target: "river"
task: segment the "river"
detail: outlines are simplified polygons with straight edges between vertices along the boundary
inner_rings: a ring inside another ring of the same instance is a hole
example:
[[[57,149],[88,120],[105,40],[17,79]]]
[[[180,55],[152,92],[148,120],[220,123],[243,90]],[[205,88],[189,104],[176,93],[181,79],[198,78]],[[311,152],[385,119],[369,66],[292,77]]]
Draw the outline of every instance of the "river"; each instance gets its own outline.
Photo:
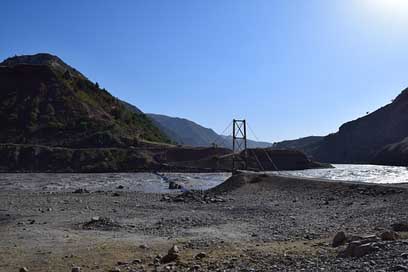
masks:
[[[51,192],[71,192],[79,188],[83,188],[92,191],[116,191],[120,190],[129,191],[160,192],[159,193],[169,192],[168,187],[168,181],[174,181],[189,189],[206,189],[211,188],[221,183],[230,177],[230,173],[163,173],[159,175],[152,173],[103,173],[93,174],[71,173],[0,173],[0,191],[12,191]],[[316,169],[296,171],[280,171],[279,174],[299,177],[318,178],[333,180],[353,181],[375,183],[403,183],[408,182],[408,168],[404,167],[365,165],[342,165],[340,164],[331,169]]]

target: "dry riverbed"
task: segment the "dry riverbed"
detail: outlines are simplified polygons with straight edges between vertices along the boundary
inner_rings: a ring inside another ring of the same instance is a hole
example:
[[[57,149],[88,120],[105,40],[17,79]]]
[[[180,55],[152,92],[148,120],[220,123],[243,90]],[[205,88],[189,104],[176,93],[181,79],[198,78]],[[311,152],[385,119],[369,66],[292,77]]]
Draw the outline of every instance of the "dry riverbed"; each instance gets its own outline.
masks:
[[[0,271],[11,272],[26,266],[28,271],[70,271],[77,266],[83,271],[341,271],[408,271],[408,238],[404,225],[408,220],[408,192],[405,185],[386,186],[345,183],[250,174],[240,174],[231,178],[216,188],[205,192],[185,193],[177,192],[168,194],[135,192],[119,187],[111,191],[71,192],[52,192],[0,191]],[[337,248],[332,245],[333,237],[342,230],[346,235]],[[383,232],[397,230],[386,237],[380,238]]]

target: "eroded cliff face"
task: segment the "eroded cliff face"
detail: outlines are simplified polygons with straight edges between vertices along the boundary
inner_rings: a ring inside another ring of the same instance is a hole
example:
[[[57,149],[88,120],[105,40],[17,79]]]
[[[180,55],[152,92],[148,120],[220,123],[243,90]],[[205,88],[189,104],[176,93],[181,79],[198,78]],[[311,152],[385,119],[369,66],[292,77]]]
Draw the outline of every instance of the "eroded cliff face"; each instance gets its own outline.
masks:
[[[318,161],[334,163],[370,163],[379,151],[387,145],[399,142],[408,136],[408,89],[405,89],[393,102],[368,115],[342,125],[337,133],[331,134],[327,136],[322,140],[317,148],[310,154]]]

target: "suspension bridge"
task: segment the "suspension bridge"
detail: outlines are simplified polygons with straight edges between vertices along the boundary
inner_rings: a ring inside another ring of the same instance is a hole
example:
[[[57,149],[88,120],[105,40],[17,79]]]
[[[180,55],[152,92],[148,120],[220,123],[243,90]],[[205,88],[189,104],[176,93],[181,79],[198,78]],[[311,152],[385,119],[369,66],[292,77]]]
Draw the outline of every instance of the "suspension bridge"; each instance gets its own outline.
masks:
[[[256,170],[254,169],[250,169],[251,160],[254,160],[260,171],[264,172],[267,170],[280,171],[266,148],[248,148],[248,137],[247,132],[249,130],[254,138],[258,141],[260,140],[256,135],[254,131],[245,119],[233,119],[227,126],[219,136],[211,142],[214,147],[225,146],[226,141],[232,140],[232,171],[241,170],[239,169],[247,170]],[[230,134],[225,137],[225,133],[230,130]],[[270,164],[265,166],[265,163]]]

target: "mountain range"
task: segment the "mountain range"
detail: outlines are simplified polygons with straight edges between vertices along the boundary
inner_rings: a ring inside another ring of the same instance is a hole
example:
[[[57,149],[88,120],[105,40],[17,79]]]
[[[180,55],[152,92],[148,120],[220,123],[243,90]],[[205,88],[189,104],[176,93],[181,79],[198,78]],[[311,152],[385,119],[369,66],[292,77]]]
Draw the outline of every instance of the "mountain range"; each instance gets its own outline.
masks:
[[[31,159],[39,160],[38,148],[52,155],[52,159],[56,161],[55,154],[64,151],[64,160],[76,161],[78,149],[88,149],[89,154],[82,156],[99,165],[91,169],[131,169],[128,161],[137,160],[142,169],[161,166],[171,157],[179,161],[193,154],[191,159],[208,158],[208,156],[228,154],[232,141],[231,136],[219,135],[213,130],[186,119],[156,114],[145,114],[137,107],[115,97],[96,83],[92,82],[84,75],[55,56],[48,54],[37,54],[11,57],[0,63],[0,146],[1,159],[6,168],[9,160],[15,160],[16,169],[21,161],[19,155],[28,166]],[[365,116],[341,125],[338,132],[323,137],[313,136],[271,144],[266,142],[248,141],[249,148],[295,149],[305,153],[313,160],[331,163],[371,163],[397,165],[408,165],[408,88],[389,104]],[[134,150],[141,147],[150,149],[147,155]],[[100,148],[119,148],[114,155]],[[108,157],[112,159],[110,163],[100,162]],[[55,151],[48,148],[72,149]],[[207,147],[207,149],[193,149],[197,147]],[[71,169],[83,169],[78,165]],[[214,142],[220,149],[213,148]],[[98,154],[89,151],[94,148]],[[43,169],[48,169],[46,164]]]
[[[157,114],[147,114],[148,117],[160,128],[162,132],[166,134],[173,142],[184,145],[197,146],[211,146],[214,144],[221,147],[232,149],[232,136],[219,135],[214,130],[202,126],[192,121],[183,118],[173,117]],[[247,144],[249,148],[264,148],[272,146],[272,143],[249,140],[248,139]]]
[[[187,120],[160,116],[166,122],[158,122],[158,116],[147,116],[138,108],[113,96],[96,82],[91,82],[86,76],[64,62],[56,56],[48,54],[38,54],[11,57],[0,63],[0,172],[28,171],[33,172],[110,172],[143,171],[176,171],[180,172],[227,171],[231,169],[232,158],[230,149],[212,146],[209,137],[228,139]],[[271,149],[268,155],[281,161],[280,167],[287,169],[299,169],[320,167],[323,165],[309,161],[301,152],[275,152]],[[266,160],[262,165],[263,169],[274,169]],[[258,163],[250,167],[260,167]]]

